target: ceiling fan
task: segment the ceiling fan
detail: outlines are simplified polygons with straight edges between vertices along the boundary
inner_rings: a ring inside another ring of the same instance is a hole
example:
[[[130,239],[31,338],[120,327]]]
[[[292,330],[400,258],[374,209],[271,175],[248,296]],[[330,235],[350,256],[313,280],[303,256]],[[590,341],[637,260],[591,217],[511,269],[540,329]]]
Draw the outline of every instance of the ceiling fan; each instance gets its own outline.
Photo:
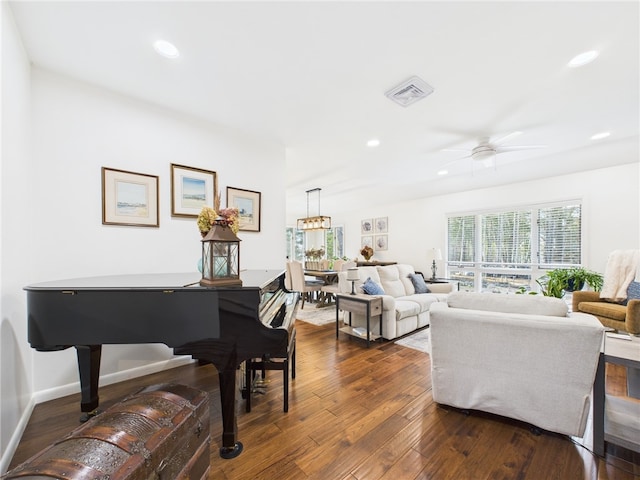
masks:
[[[503,143],[524,133],[520,131],[515,131],[492,141],[490,137],[480,137],[476,146],[470,149],[444,149],[440,151],[465,152],[468,154],[445,164],[445,166],[464,159],[470,158],[477,162],[481,162],[487,167],[492,166],[496,155],[502,153],[523,150],[527,150],[540,148],[544,148],[546,145],[503,145]]]

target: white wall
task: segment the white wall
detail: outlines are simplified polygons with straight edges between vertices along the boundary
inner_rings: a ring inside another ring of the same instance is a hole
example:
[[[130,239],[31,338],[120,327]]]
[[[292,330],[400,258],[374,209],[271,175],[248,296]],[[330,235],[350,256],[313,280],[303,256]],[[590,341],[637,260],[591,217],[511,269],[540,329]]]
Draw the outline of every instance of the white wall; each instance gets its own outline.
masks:
[[[450,213],[471,212],[484,209],[497,209],[525,204],[551,202],[579,198],[583,203],[583,231],[584,241],[583,262],[586,267],[603,273],[609,251],[620,248],[640,248],[640,171],[637,159],[629,159],[633,163],[585,172],[479,190],[429,197],[411,202],[397,203],[390,202],[385,208],[365,209],[349,212],[330,212],[336,224],[345,223],[346,255],[350,257],[359,256],[360,242],[359,222],[364,218],[388,217],[389,231],[389,250],[374,253],[374,260],[389,260],[412,264],[417,269],[429,274],[431,266],[427,259],[427,249],[435,247],[444,249],[446,234],[446,216]],[[442,262],[438,271],[444,273]]]
[[[29,153],[30,109],[30,64],[23,47],[8,4],[4,0],[0,4],[0,27],[2,70],[0,78],[1,90],[0,98],[2,115],[0,133],[1,154],[0,185],[0,293],[0,449],[2,456],[0,463],[0,471],[4,471],[10,459],[4,453],[13,450],[19,438],[15,433],[21,420],[30,412],[32,359],[30,349],[26,341],[26,319],[23,286],[26,282],[31,263],[29,245],[33,232],[29,218],[34,213],[30,208],[30,177],[31,165]]]
[[[171,218],[170,164],[174,163],[216,171],[225,206],[227,185],[262,192],[262,228],[260,233],[241,231],[241,268],[281,268],[283,263],[285,214],[284,193],[284,150],[281,146],[257,141],[228,130],[47,72],[35,69],[32,74],[34,168],[32,205],[40,211],[33,255],[35,265],[29,283],[56,279],[111,274],[197,271],[197,261],[201,253],[200,235],[194,218]],[[159,176],[160,206],[160,228],[114,226],[101,224],[101,166]],[[35,353],[33,389],[37,392],[77,382],[75,352],[71,350],[60,352]],[[103,352],[101,379],[113,373],[172,358],[171,351],[163,345],[121,346],[106,347]],[[266,252],[283,252],[280,257]]]
[[[45,71],[30,68],[15,32],[7,33],[3,15],[3,37],[10,36],[13,59],[7,59],[3,41],[3,139],[2,166],[2,322],[0,344],[2,363],[0,382],[2,397],[2,470],[6,468],[15,447],[7,443],[29,414],[27,405],[79,391],[77,365],[74,348],[59,352],[37,352],[28,347],[26,327],[25,285],[48,280],[111,274],[197,271],[197,262],[202,250],[195,218],[171,218],[170,163],[216,171],[224,207],[227,185],[262,192],[261,232],[241,232],[241,269],[283,268],[285,247],[285,153],[283,147],[167,110]],[[160,228],[102,225],[101,170],[102,166],[159,176]],[[163,345],[116,345],[103,348],[100,385],[155,371],[176,363],[171,350]],[[7,82],[4,71],[11,73]]]

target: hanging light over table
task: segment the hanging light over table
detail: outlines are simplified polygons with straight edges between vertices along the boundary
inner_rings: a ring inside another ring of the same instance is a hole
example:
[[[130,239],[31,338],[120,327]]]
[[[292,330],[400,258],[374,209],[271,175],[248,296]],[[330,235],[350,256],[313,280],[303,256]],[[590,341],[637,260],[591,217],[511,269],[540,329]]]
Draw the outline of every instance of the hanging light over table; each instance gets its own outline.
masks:
[[[325,216],[320,214],[320,196],[321,188],[315,188],[306,191],[307,197],[307,217],[298,219],[297,222],[297,229],[306,231],[315,230],[322,230],[331,229],[331,217]],[[316,216],[310,216],[309,211],[309,195],[313,192],[317,192],[318,198],[318,208]]]

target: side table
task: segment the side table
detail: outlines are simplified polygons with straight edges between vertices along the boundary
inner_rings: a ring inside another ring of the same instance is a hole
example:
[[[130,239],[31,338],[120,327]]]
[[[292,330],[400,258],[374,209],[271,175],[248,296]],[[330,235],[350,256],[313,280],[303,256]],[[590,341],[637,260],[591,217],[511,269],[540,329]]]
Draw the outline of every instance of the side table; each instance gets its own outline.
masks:
[[[336,294],[336,339],[339,335],[339,331],[361,338],[364,336],[360,334],[351,325],[351,314],[354,313],[365,315],[366,319],[366,335],[367,349],[370,345],[370,341],[382,337],[382,298],[380,297],[362,294],[348,295],[350,294]],[[372,316],[380,316],[380,334],[376,335],[372,334],[370,324]],[[341,310],[345,312],[349,312],[349,325],[339,328],[339,311]]]
[[[622,339],[610,334],[605,334],[603,352],[601,352],[596,374],[594,385],[593,412],[593,440],[595,453],[601,456],[605,455],[605,441],[618,444],[626,448],[636,451],[640,451],[640,445],[637,441],[640,437],[640,430],[628,435],[629,425],[616,425],[616,419],[619,409],[624,416],[626,411],[638,410],[636,402],[630,402],[624,399],[612,398],[608,400],[605,391],[605,363],[607,362],[625,366],[629,368],[640,369],[640,339]],[[607,401],[612,404],[606,408]]]

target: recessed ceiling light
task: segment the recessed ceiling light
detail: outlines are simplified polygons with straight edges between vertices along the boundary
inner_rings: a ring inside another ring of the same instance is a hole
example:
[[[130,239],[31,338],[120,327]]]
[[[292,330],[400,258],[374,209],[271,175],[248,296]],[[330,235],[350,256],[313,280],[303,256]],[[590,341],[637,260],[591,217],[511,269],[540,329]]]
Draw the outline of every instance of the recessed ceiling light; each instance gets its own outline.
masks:
[[[177,48],[171,43],[167,41],[163,40],[157,40],[154,44],[154,48],[158,54],[168,58],[176,58],[179,56],[179,52]]]
[[[448,173],[448,171],[446,170],[441,170],[437,172],[437,175],[444,176],[442,175],[447,175]]]
[[[568,66],[572,68],[583,66],[591,62],[597,58],[599,54],[599,52],[595,50],[592,50],[581,53],[577,55],[569,61]]]
[[[376,147],[380,145],[380,141],[381,140],[373,138],[375,139],[371,139],[367,142],[367,146],[370,147]]]
[[[609,136],[610,136],[610,132],[599,132],[601,133],[594,134],[591,138],[591,140],[598,140],[603,139]]]

